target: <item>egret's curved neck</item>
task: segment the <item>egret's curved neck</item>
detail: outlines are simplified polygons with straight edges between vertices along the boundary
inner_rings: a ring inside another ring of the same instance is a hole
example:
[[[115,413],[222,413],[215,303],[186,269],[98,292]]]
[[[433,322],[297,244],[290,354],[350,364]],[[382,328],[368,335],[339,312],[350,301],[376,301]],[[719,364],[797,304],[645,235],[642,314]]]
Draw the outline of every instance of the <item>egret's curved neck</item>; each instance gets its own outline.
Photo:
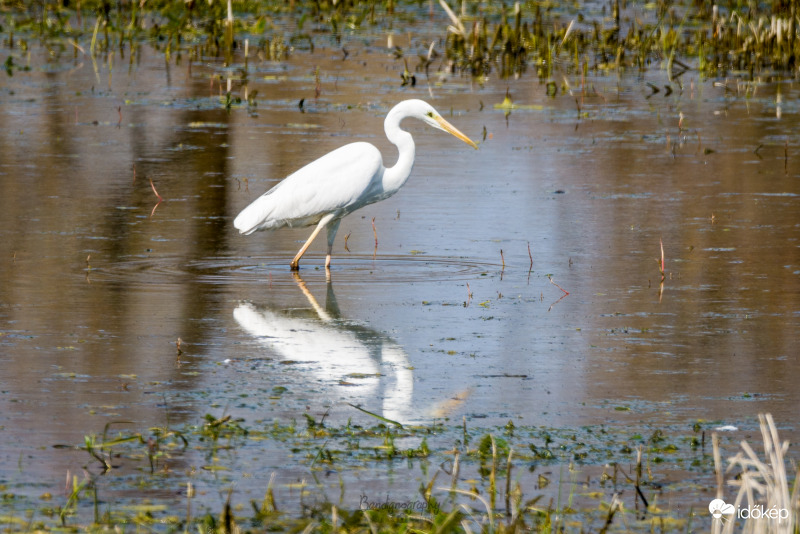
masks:
[[[399,154],[397,161],[391,168],[387,168],[384,174],[383,179],[384,190],[388,193],[394,193],[405,184],[412,170],[415,158],[415,145],[411,134],[405,131],[400,128],[400,122],[405,115],[400,105],[398,105],[390,111],[385,120],[384,126],[386,135],[390,142],[397,146]]]

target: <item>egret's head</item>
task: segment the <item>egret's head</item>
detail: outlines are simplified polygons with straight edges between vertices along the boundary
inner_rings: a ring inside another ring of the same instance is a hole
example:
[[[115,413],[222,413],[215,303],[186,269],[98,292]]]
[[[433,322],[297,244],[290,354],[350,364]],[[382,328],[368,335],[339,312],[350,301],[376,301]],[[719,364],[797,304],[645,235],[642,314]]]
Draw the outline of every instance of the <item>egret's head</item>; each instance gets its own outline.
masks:
[[[428,108],[425,112],[422,120],[433,127],[448,132],[476,149],[478,148],[477,144],[443,118],[432,106],[425,104]]]
[[[418,99],[403,101],[395,107],[389,114],[396,112],[400,114],[400,118],[407,117],[413,117],[421,120],[432,127],[448,132],[476,149],[479,147],[474,142],[443,118],[430,104]]]

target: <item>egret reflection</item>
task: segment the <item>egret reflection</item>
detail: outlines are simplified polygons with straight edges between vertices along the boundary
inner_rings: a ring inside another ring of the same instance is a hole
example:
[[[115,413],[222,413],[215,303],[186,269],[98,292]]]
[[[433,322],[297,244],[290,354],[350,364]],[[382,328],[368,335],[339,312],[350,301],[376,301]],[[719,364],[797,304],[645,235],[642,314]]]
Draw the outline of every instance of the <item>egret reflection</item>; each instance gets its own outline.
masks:
[[[322,307],[298,274],[294,274],[295,281],[312,309],[281,309],[269,306],[258,306],[249,302],[240,303],[233,312],[234,318],[241,327],[279,357],[303,364],[306,370],[318,381],[338,384],[340,399],[399,422],[407,422],[412,419],[413,375],[406,352],[395,342],[386,336],[367,327],[342,320],[331,281],[327,282],[326,306]]]

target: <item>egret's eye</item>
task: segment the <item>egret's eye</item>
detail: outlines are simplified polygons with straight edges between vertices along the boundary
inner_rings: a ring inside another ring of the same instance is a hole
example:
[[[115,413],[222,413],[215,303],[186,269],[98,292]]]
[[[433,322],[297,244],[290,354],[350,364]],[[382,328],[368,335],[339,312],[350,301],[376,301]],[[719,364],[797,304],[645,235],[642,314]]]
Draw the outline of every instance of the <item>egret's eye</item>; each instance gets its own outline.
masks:
[[[426,117],[427,116],[432,119],[434,118],[434,113],[431,111],[430,111],[426,113]]]

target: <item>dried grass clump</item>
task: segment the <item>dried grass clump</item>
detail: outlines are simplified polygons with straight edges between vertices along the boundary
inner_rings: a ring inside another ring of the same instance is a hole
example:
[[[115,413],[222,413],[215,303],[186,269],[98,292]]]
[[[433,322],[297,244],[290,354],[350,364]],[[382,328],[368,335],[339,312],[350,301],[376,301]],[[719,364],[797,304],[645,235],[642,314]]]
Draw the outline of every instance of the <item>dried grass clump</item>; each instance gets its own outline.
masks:
[[[729,462],[727,473],[736,472],[735,477],[727,481],[729,486],[739,488],[733,504],[737,512],[725,521],[714,520],[713,534],[730,534],[741,522],[741,531],[745,533],[762,534],[796,534],[800,528],[799,514],[800,510],[800,494],[798,486],[800,479],[796,474],[791,485],[787,475],[787,461],[785,456],[789,446],[788,440],[781,442],[771,414],[760,414],[759,418],[764,448],[764,459],[759,458],[747,441],[741,441],[741,450]],[[722,475],[718,439],[715,434],[713,438],[715,463],[718,476],[718,498],[722,496]],[[791,469],[797,473],[797,465],[790,461]]]

